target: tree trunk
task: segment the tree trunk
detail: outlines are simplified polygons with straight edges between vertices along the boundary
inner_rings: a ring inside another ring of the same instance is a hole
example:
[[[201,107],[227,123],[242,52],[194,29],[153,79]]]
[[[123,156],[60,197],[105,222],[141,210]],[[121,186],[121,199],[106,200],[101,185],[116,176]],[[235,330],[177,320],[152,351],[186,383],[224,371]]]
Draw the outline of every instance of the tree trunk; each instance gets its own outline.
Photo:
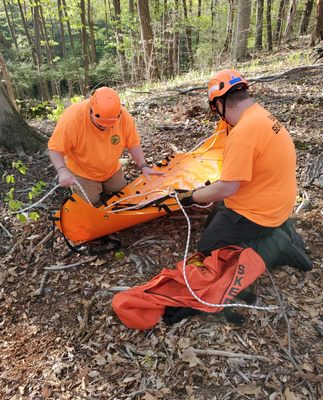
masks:
[[[179,54],[179,33],[178,29],[174,29],[173,38],[173,55],[174,75],[178,75],[180,71]],[[179,1],[175,0],[175,9],[173,15],[173,20],[174,24],[179,18]]]
[[[309,23],[310,17],[312,12],[314,0],[307,0],[305,7],[303,11],[300,26],[299,35],[306,35]]]
[[[70,42],[71,47],[73,56],[75,57],[75,51],[74,40],[71,28],[69,16],[67,10],[66,1],[64,0],[62,0],[63,7],[66,21],[69,34]]]
[[[267,33],[267,37],[268,49],[270,52],[273,48],[272,35],[272,31],[271,12],[271,0],[267,0],[267,8],[266,15]]]
[[[96,51],[94,33],[94,23],[92,13],[91,0],[88,0],[88,22],[90,38],[90,46],[91,64],[92,66],[96,65],[97,60],[96,57]]]
[[[316,23],[315,27],[311,36],[310,45],[313,46],[318,42],[322,40],[323,40],[323,0],[317,0],[317,10]]]
[[[263,18],[264,4],[264,0],[257,0],[257,8],[256,27],[255,47],[255,48],[259,50],[262,49],[262,45],[263,25]]]
[[[51,71],[53,72],[53,76],[55,76],[54,71],[53,61],[53,57],[47,30],[46,26],[46,22],[43,14],[43,10],[41,4],[40,7],[40,22],[41,22],[40,26],[43,38],[44,38],[45,43],[45,47],[47,58],[47,62]],[[58,84],[57,83],[54,79],[50,79],[50,83],[52,92],[53,95],[57,95],[60,93],[60,89]]]
[[[21,5],[21,0],[17,0],[19,8],[20,14],[22,21],[26,37],[27,37],[28,44],[31,50],[32,59],[35,66],[37,66],[37,61],[35,51],[35,49],[32,42],[31,36],[30,36],[27,24],[25,17],[24,12]]]
[[[1,111],[0,116],[0,146],[4,147],[6,150],[16,152],[20,156],[25,154],[25,152],[30,153],[45,149],[47,140],[41,136],[28,125],[21,117],[9,99],[4,88],[0,84],[0,107]]]
[[[192,29],[189,23],[188,18],[188,14],[186,0],[182,0],[184,17],[186,24],[186,29],[185,27],[186,35],[186,40],[188,55],[189,62],[189,66],[191,69],[194,65],[194,60],[192,46]]]
[[[138,42],[138,40],[136,40],[136,33],[133,28],[134,23],[135,19],[135,11],[134,0],[129,0],[128,5],[129,12],[130,18],[130,30],[131,52],[132,65],[131,72],[131,82],[133,83],[138,80],[139,71],[138,73],[139,67],[139,58],[137,54],[137,49],[136,42]]]
[[[117,46],[117,52],[119,60],[122,78],[123,83],[126,83],[128,75],[127,63],[124,48],[123,33],[121,27],[121,9],[120,0],[113,0],[114,13],[115,27],[115,34]]]
[[[34,27],[35,39],[35,44],[37,64],[37,67],[41,90],[40,91],[40,96],[42,101],[47,100],[50,98],[48,86],[46,79],[43,78],[41,74],[41,68],[43,64],[42,49],[41,43],[42,43],[40,28],[41,21],[40,20],[39,5],[34,5],[33,8]]]
[[[202,4],[202,0],[198,0],[197,12],[197,16],[198,20],[199,20],[201,16]],[[198,26],[196,34],[196,49],[197,49],[199,45],[200,35],[199,26]]]
[[[233,49],[233,58],[238,61],[245,59],[247,56],[247,50],[248,50],[247,46],[249,29],[250,25],[251,7],[251,0],[238,0],[238,10],[237,25],[235,37],[235,43]]]
[[[81,20],[82,26],[81,30],[82,34],[82,51],[83,63],[84,73],[82,85],[82,94],[85,95],[87,94],[89,83],[89,62],[88,47],[87,40],[86,23],[85,2],[85,0],[80,0],[81,16]]]
[[[287,43],[291,38],[291,37],[293,29],[293,25],[295,21],[295,18],[297,6],[297,0],[290,0],[289,8],[289,12],[287,18],[287,19],[284,36],[284,39]]]
[[[228,53],[230,51],[232,43],[233,32],[234,22],[234,18],[235,12],[234,14],[235,6],[235,0],[229,0],[228,3],[228,10],[227,21],[226,38],[224,43],[223,50],[224,53]]]
[[[11,37],[16,48],[18,51],[18,45],[15,32],[14,26],[11,21],[8,11],[7,7],[7,3],[6,0],[3,0],[3,2],[6,18],[7,22]]]
[[[141,32],[144,54],[146,77],[147,80],[153,79],[158,77],[159,75],[156,63],[154,51],[154,38],[151,23],[148,0],[140,0],[137,4],[141,28]]]
[[[278,12],[276,29],[275,34],[275,41],[279,48],[280,41],[281,43],[282,24],[284,18],[286,7],[286,1],[288,0],[280,0],[279,6],[279,10]]]
[[[15,99],[13,88],[9,73],[6,66],[3,56],[0,48],[0,73],[2,74],[3,80],[6,86],[6,90],[9,98],[16,110],[18,111],[18,110]]]

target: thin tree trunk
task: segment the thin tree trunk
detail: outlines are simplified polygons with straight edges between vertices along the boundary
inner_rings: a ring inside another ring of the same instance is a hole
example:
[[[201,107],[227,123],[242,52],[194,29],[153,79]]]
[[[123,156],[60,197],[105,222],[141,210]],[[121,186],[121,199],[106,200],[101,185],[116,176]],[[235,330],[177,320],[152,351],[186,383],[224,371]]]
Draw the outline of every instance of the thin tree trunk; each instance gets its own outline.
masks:
[[[28,44],[31,49],[31,54],[34,65],[37,66],[37,61],[35,51],[35,49],[30,35],[25,17],[25,15],[21,4],[21,0],[17,0],[18,5],[22,21],[26,37],[27,37]]]
[[[41,68],[43,63],[42,54],[42,50],[41,41],[42,41],[40,29],[40,20],[39,5],[34,5],[33,8],[34,25],[35,41],[35,45],[37,61],[37,67],[40,83],[40,87],[41,89],[40,94],[42,101],[47,100],[50,98],[47,82],[47,81],[42,78],[41,73]]]
[[[61,0],[57,0],[58,11],[59,23],[61,42],[61,46],[63,59],[66,60],[67,58],[67,52],[65,35],[65,31],[63,19],[64,19],[63,14],[64,4],[63,6]],[[71,80],[67,78],[68,89],[68,93],[70,97],[72,96],[73,92],[73,85]]]
[[[179,50],[180,43],[179,38],[179,34],[178,29],[175,28],[173,36],[173,55],[174,75],[178,75],[180,71],[180,66],[179,57],[180,53]],[[173,15],[173,22],[175,25],[175,21],[179,20],[179,1],[175,0],[175,9]]]
[[[63,22],[63,17],[61,0],[57,0],[58,16],[59,23],[60,39],[61,39],[60,42],[61,46],[62,54],[61,54],[64,59],[66,58],[66,49],[65,34],[65,30]]]
[[[189,64],[190,68],[192,68],[194,64],[194,60],[192,46],[192,29],[189,23],[188,18],[188,14],[186,0],[182,0],[183,7],[184,17],[186,24],[186,29],[185,27],[186,35],[186,41],[188,54]]]
[[[251,6],[251,0],[238,0],[238,8],[237,27],[235,37],[235,42],[233,48],[233,58],[238,61],[245,59],[247,57],[247,53],[248,47],[247,49],[248,35],[250,26]]]
[[[198,0],[197,12],[197,16],[198,20],[199,20],[201,16],[202,6],[202,0]],[[198,26],[196,34],[196,49],[197,49],[199,45],[200,35],[200,31]]]
[[[91,66],[96,65],[97,60],[96,59],[96,50],[95,46],[94,29],[94,23],[92,13],[91,0],[88,0],[88,22],[90,38],[90,48],[91,62]]]
[[[234,14],[235,6],[235,0],[229,0],[228,3],[228,10],[227,21],[226,38],[223,47],[223,52],[227,53],[228,52],[230,51],[232,43],[233,33],[234,22],[234,18],[235,12]]]
[[[142,41],[143,45],[145,63],[146,75],[146,79],[150,80],[156,78],[160,75],[159,74],[156,63],[154,51],[154,37],[151,25],[151,23],[148,0],[140,0],[137,4],[138,8],[138,12],[140,21]]]
[[[314,1],[315,0],[307,0],[302,15],[300,26],[299,34],[301,35],[305,35],[307,32],[308,27],[310,18],[312,12]]]
[[[286,1],[288,0],[280,0],[278,14],[277,18],[277,22],[275,34],[275,41],[279,47],[280,41],[281,43],[282,27],[285,14],[286,6]]]
[[[75,51],[74,40],[70,23],[70,19],[68,14],[67,9],[66,1],[64,0],[62,0],[63,8],[67,25],[70,41],[70,43],[72,51],[73,56],[75,57]]]
[[[83,61],[84,73],[82,85],[82,94],[84,95],[86,94],[88,90],[89,80],[89,64],[88,45],[87,41],[86,22],[85,1],[86,0],[80,0],[81,16],[81,22],[82,26],[81,30],[82,34],[82,53]]]
[[[129,0],[128,4],[128,8],[130,17],[130,29],[131,51],[131,57],[132,61],[131,76],[131,81],[132,83],[136,82],[138,78],[139,62],[139,58],[137,55],[136,38],[136,34],[133,28],[132,27],[135,20],[135,11],[134,0]]]
[[[15,32],[14,26],[10,18],[7,7],[7,3],[6,0],[3,0],[3,2],[6,18],[7,22],[11,37],[16,48],[18,51],[18,45]]]
[[[313,46],[318,42],[322,40],[323,40],[323,0],[317,0],[317,6],[316,4],[317,11],[316,20],[316,24],[310,39],[310,45]]]
[[[271,11],[271,0],[267,0],[267,9],[266,14],[267,32],[267,37],[268,49],[270,52],[273,48],[272,34],[272,30]]]
[[[121,9],[120,0],[113,0],[114,11],[115,29],[115,35],[117,46],[117,52],[119,60],[122,78],[123,83],[126,83],[128,75],[127,61],[124,49],[123,33],[121,27]]]
[[[51,71],[54,72],[53,59],[52,52],[48,35],[46,24],[46,22],[44,18],[43,11],[43,10],[40,4],[39,8],[40,14],[40,27],[45,43],[45,47],[47,58],[47,62]],[[54,79],[50,79],[50,83],[52,92],[53,95],[57,95],[60,93],[59,86],[55,80]]]
[[[257,0],[257,8],[256,27],[255,47],[259,50],[262,49],[262,45],[263,25],[263,18],[264,4],[264,0]]]
[[[287,18],[286,26],[285,28],[284,39],[285,41],[289,41],[291,38],[292,33],[293,29],[293,26],[295,18],[297,6],[297,0],[290,0],[289,8],[289,12]]]

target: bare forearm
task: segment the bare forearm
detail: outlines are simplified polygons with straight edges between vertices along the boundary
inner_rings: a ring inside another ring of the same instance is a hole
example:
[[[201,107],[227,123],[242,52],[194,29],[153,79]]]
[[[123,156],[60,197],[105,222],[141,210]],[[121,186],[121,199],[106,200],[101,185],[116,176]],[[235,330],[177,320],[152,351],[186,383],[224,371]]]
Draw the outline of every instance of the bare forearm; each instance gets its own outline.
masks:
[[[200,189],[195,190],[193,194],[193,200],[197,203],[206,204],[214,202],[220,201],[235,194],[238,190],[240,186],[240,181],[234,181],[230,182],[226,181],[218,181]]]
[[[58,175],[58,181],[61,186],[69,186],[74,184],[75,182],[75,178],[73,174],[69,171],[65,164],[64,156],[62,153],[50,150],[49,151],[49,155],[50,159],[56,170]]]
[[[65,163],[64,156],[62,153],[51,150],[49,150],[49,156],[52,163],[56,170],[57,171],[63,167],[65,167]]]
[[[129,152],[131,156],[135,162],[138,167],[140,167],[146,163],[144,154],[141,146],[140,145],[129,149]]]

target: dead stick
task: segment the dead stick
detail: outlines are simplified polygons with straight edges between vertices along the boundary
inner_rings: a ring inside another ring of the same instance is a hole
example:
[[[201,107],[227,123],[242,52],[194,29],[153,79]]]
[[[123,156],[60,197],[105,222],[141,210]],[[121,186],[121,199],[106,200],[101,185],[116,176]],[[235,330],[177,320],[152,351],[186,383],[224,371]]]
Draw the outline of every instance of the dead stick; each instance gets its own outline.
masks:
[[[82,305],[83,305],[84,313],[82,320],[80,323],[80,329],[78,335],[78,337],[82,337],[84,333],[89,321],[90,311],[91,306],[93,301],[93,299],[90,300],[82,299],[78,302]]]
[[[52,230],[36,245],[36,249],[37,248],[41,246],[46,243],[54,236],[55,232],[56,231]]]
[[[94,256],[86,260],[82,260],[76,263],[71,264],[67,265],[53,265],[49,267],[45,267],[44,269],[46,270],[53,271],[59,270],[63,270],[75,267],[80,266],[84,264],[89,263],[96,260],[98,256]]]
[[[13,236],[4,225],[0,222],[0,225],[3,230],[4,230],[8,237],[9,236],[11,239]]]
[[[262,360],[267,362],[271,361],[270,359],[264,356],[248,354],[240,353],[234,353],[226,351],[217,350],[211,349],[204,350],[198,349],[193,348],[192,350],[195,354],[200,355],[208,355],[212,356],[215,355],[234,358],[241,358],[253,360],[254,359]]]
[[[18,240],[8,253],[8,255],[12,255],[21,244],[23,244],[27,237],[29,233],[29,231],[27,232],[25,232],[21,238],[21,239]]]
[[[34,291],[34,296],[41,296],[43,293],[46,281],[49,275],[49,272],[47,271],[45,271],[42,277],[40,285],[38,289]]]

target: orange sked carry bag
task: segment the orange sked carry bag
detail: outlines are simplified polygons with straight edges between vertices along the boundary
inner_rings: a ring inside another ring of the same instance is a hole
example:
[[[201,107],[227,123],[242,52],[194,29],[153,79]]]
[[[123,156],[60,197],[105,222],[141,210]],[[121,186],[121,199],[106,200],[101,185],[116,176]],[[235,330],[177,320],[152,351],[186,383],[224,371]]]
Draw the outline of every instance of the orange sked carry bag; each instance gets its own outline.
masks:
[[[142,175],[122,189],[122,191],[108,200],[105,205],[95,208],[76,194],[72,195],[63,205],[60,211],[55,214],[54,221],[60,231],[71,241],[78,244],[102,237],[137,224],[143,223],[162,216],[169,212],[178,211],[179,207],[175,199],[167,195],[169,188],[179,191],[191,190],[197,187],[201,187],[220,178],[222,166],[222,154],[228,128],[225,122],[220,122],[214,135],[205,140],[200,146],[187,153],[181,153],[169,156],[160,165],[153,168],[164,173],[164,176],[151,176],[149,183]]]
[[[199,253],[195,254],[187,260],[186,275],[191,288],[198,297],[208,303],[223,304],[230,303],[239,293],[250,285],[267,269],[262,259],[253,249],[236,246],[229,246],[215,250],[207,257]],[[224,309],[204,305],[193,297],[186,285],[183,275],[183,261],[177,263],[176,270],[163,269],[161,273],[145,284],[115,295],[112,302],[113,309],[119,318],[127,327],[141,330],[150,329],[155,326],[164,313],[166,306],[177,307],[188,307],[208,312],[218,312]]]

